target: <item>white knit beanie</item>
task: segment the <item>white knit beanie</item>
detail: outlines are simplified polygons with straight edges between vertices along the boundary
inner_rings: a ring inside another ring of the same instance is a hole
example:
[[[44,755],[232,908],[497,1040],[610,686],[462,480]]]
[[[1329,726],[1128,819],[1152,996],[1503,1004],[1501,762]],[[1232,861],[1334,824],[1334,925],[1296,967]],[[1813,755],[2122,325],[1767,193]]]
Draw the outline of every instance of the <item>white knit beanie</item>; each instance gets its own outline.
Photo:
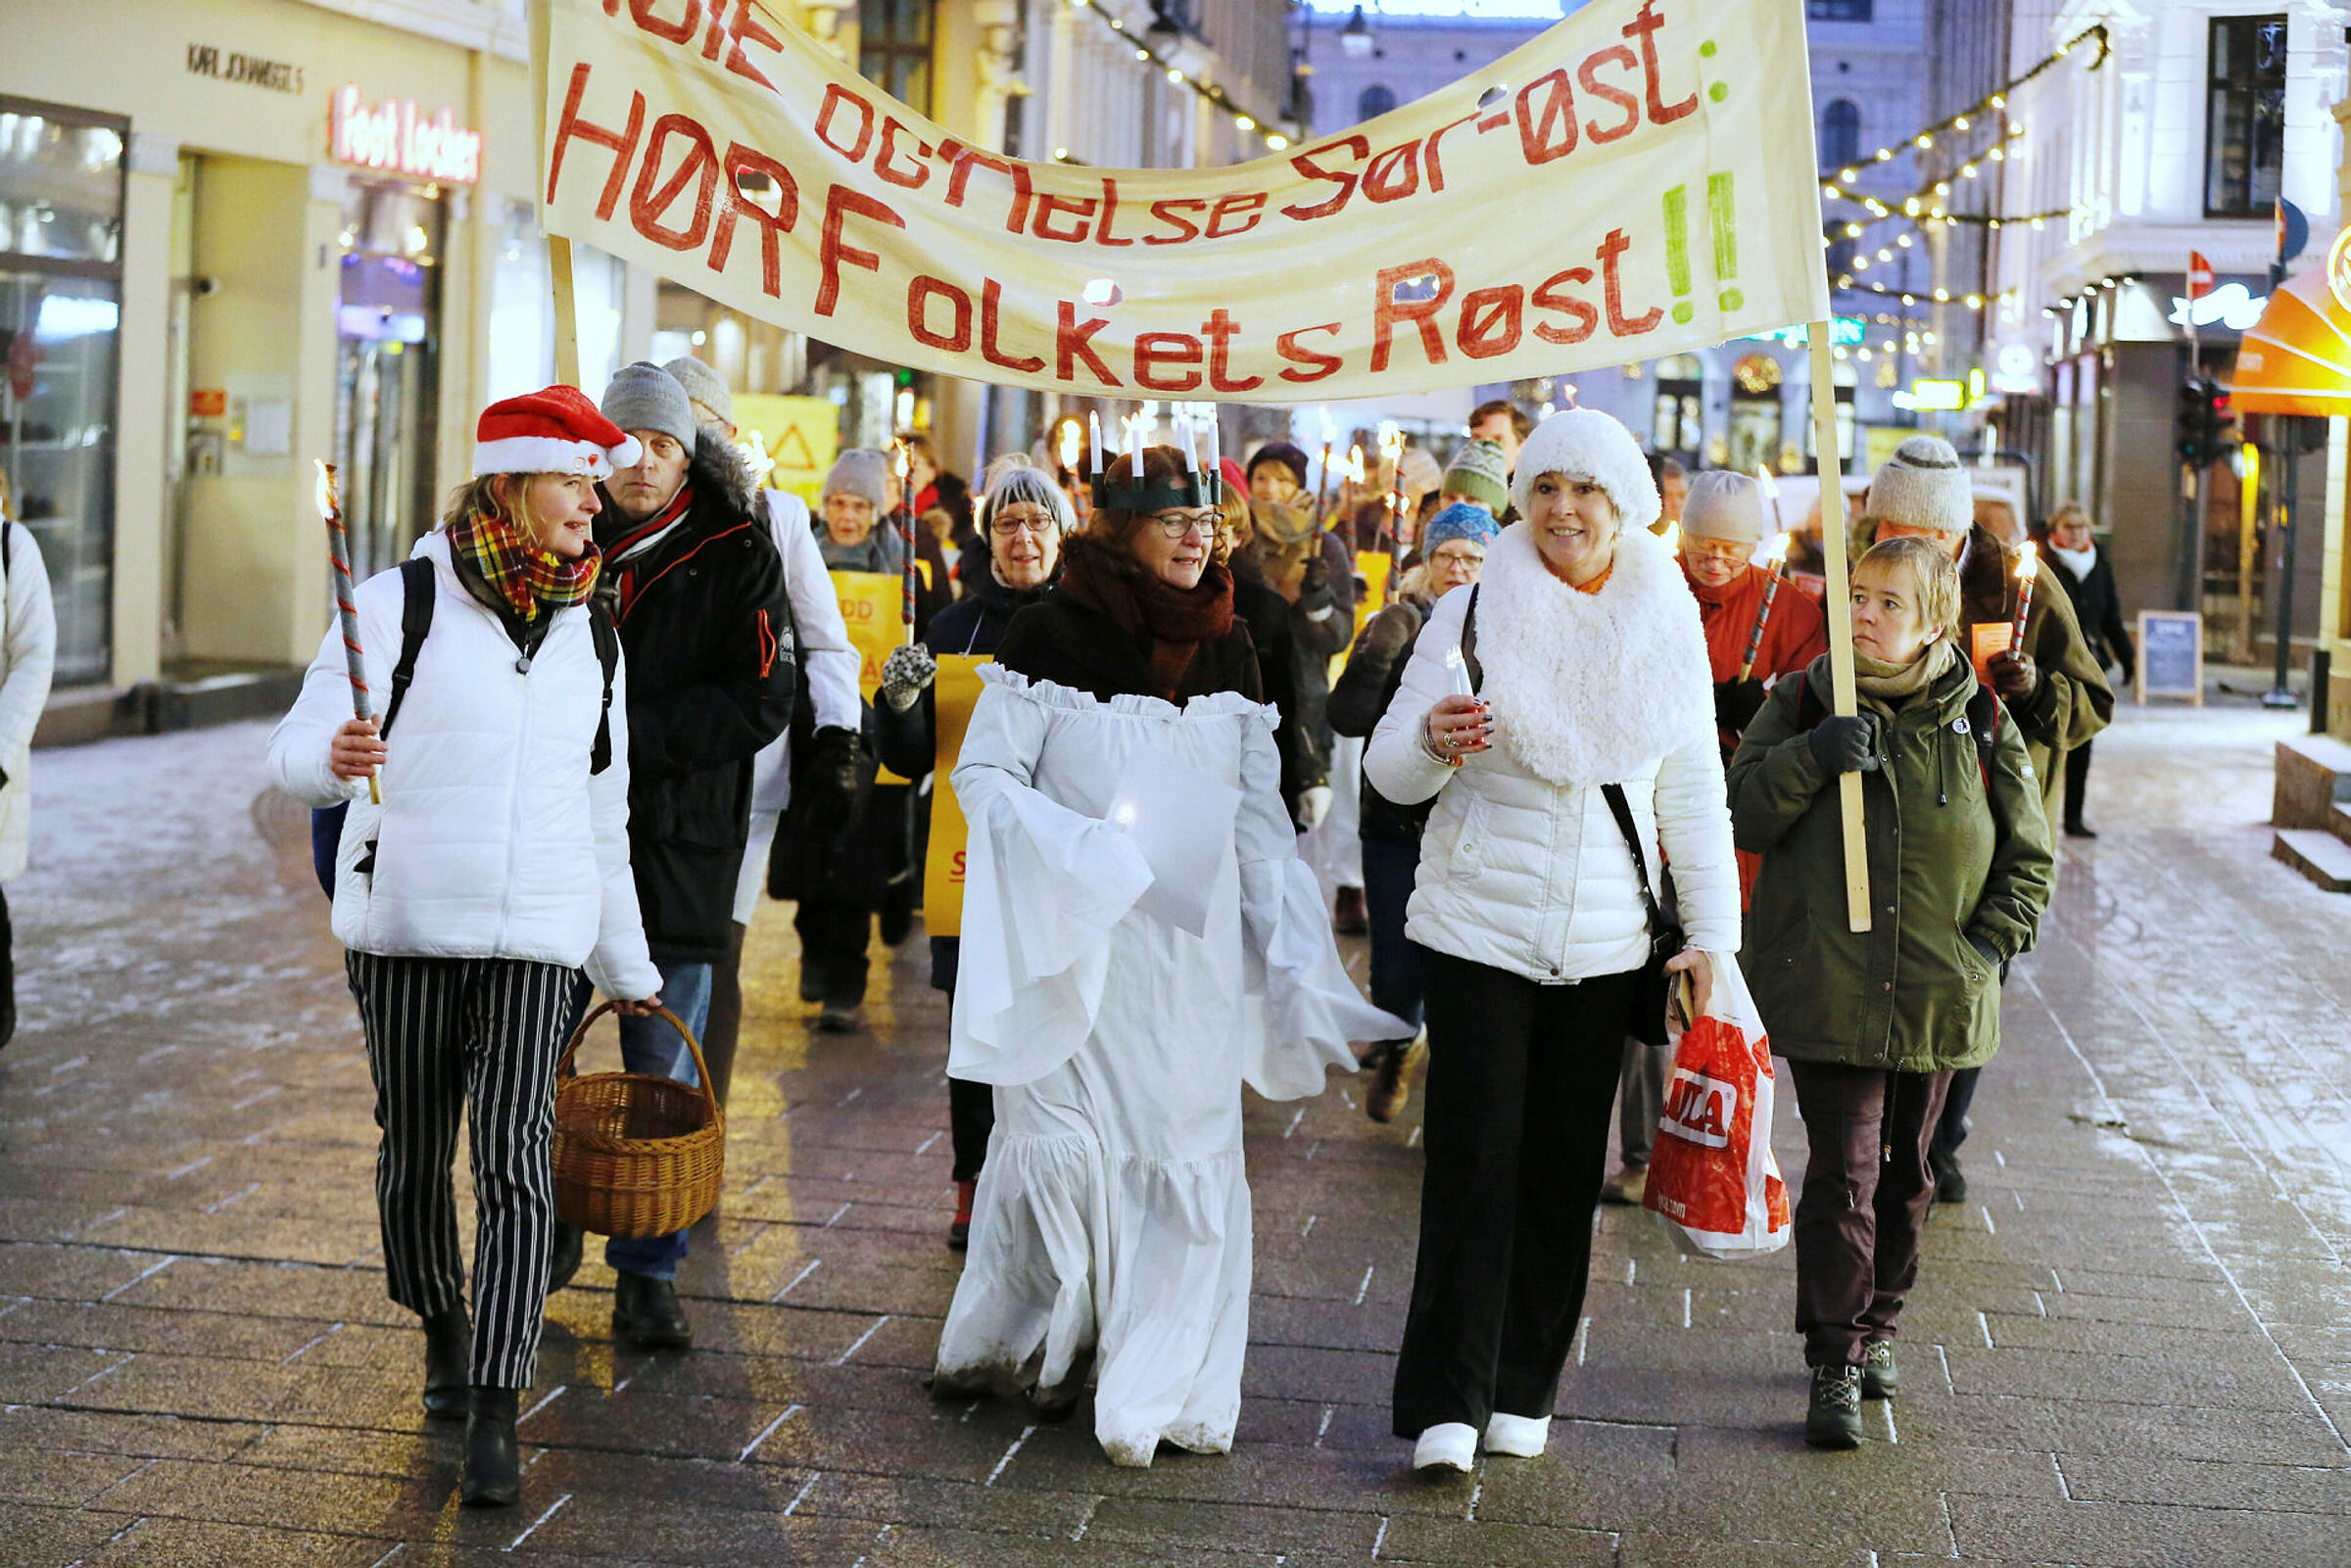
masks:
[[[1528,512],[1533,482],[1544,474],[1559,474],[1598,484],[1613,504],[1622,527],[1628,532],[1649,529],[1661,514],[1661,500],[1646,460],[1630,431],[1617,420],[1596,409],[1570,408],[1557,412],[1540,423],[1521,446],[1511,484],[1511,500],[1521,516]]]
[[[1868,489],[1864,517],[1943,534],[1966,534],[1973,526],[1972,485],[1952,445],[1939,436],[1921,434],[1905,439],[1877,470]]]
[[[1764,534],[1764,511],[1761,486],[1751,475],[1735,470],[1709,469],[1691,476],[1680,521],[1682,535],[1749,545],[1759,544]]]

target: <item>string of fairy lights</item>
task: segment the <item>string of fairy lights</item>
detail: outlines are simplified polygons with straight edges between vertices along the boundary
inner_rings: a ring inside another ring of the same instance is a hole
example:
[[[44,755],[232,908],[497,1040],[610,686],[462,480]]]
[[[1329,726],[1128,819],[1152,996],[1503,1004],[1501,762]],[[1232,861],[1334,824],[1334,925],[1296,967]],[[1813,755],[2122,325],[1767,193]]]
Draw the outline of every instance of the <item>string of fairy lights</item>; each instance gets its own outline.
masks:
[[[2011,215],[1952,211],[1946,203],[1956,189],[1953,178],[1936,178],[1904,197],[1889,200],[1853,189],[1866,166],[1888,164],[1904,149],[1933,150],[1940,140],[1972,134],[1982,125],[1997,125],[1997,134],[1989,146],[1979,146],[1964,157],[1955,174],[1959,183],[1980,178],[1989,165],[2000,165],[2022,156],[2012,150],[2027,136],[2024,125],[2007,118],[2009,96],[2087,47],[2093,51],[2087,68],[2095,71],[2112,53],[2106,25],[2098,23],[2058,44],[2048,56],[1961,111],[1930,124],[1901,141],[1879,148],[1871,158],[1854,162],[1820,183],[1824,199],[1858,205],[1867,215],[1842,221],[1843,237],[1860,242],[1878,222],[1895,221],[1909,225],[1889,244],[1857,252],[1835,285],[1841,290],[1899,299],[1906,307],[1928,298],[1939,304],[1963,303],[1971,309],[1982,309],[1986,301],[1979,294],[1955,295],[1946,289],[1919,290],[1863,282],[1854,275],[1898,260],[1896,252],[1915,247],[1914,233],[1965,223],[1996,231],[2015,224],[2040,231],[2049,221],[2070,215],[2065,208]]]
[[[1106,0],[1065,0],[1073,11],[1090,11],[1127,45],[1132,48],[1137,62],[1161,70],[1170,83],[1190,88],[1197,96],[1230,117],[1237,131],[1261,137],[1270,150],[1279,152],[1291,146],[1291,137],[1278,129],[1268,128],[1218,84],[1186,71],[1151,46],[1148,41],[1108,9]],[[1054,148],[1053,156],[1056,162],[1076,163],[1068,148]]]

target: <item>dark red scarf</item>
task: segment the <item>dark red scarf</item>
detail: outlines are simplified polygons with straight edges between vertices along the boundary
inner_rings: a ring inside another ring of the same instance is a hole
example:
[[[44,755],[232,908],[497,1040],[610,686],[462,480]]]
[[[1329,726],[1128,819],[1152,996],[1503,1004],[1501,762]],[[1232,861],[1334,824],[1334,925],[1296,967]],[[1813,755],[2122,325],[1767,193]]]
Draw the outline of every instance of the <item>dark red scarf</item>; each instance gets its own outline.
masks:
[[[1153,693],[1172,702],[1200,643],[1223,639],[1233,623],[1231,575],[1226,567],[1211,561],[1195,588],[1183,591],[1135,566],[1124,553],[1080,534],[1066,543],[1059,591],[1074,601],[1107,616],[1132,638],[1150,638],[1149,678]]]
[[[642,563],[620,564],[620,556],[641,543],[680,520],[691,507],[695,499],[694,485],[683,484],[671,502],[648,520],[627,527],[626,531],[617,535],[605,550],[606,557],[614,563],[614,578],[619,596],[618,615],[624,620],[633,604],[638,587],[637,569]]]

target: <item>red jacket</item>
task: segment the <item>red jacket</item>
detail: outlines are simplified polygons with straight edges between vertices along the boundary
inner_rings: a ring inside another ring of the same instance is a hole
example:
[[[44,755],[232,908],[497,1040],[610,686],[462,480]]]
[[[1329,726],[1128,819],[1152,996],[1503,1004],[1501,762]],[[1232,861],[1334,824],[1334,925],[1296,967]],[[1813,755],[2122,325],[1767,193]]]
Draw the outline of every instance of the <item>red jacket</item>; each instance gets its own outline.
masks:
[[[1707,588],[1692,577],[1685,562],[1683,575],[1699,604],[1708,648],[1712,681],[1720,683],[1737,679],[1769,575],[1751,564],[1722,589]],[[1804,669],[1827,648],[1826,615],[1820,603],[1785,579],[1772,600],[1772,608],[1751,674],[1767,684],[1780,676]],[[1723,735],[1726,755],[1738,745],[1739,736]]]

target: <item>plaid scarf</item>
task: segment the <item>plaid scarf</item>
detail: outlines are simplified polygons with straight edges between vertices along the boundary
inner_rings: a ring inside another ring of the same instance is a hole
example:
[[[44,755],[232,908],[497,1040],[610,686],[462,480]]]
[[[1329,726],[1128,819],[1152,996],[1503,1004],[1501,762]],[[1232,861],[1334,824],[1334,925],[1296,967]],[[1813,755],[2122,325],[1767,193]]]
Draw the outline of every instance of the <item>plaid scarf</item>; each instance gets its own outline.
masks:
[[[477,512],[448,526],[452,551],[468,560],[524,623],[534,622],[543,606],[564,607],[585,601],[595,586],[601,563],[601,552],[592,541],[578,559],[568,559],[534,546],[512,520],[501,514]]]

